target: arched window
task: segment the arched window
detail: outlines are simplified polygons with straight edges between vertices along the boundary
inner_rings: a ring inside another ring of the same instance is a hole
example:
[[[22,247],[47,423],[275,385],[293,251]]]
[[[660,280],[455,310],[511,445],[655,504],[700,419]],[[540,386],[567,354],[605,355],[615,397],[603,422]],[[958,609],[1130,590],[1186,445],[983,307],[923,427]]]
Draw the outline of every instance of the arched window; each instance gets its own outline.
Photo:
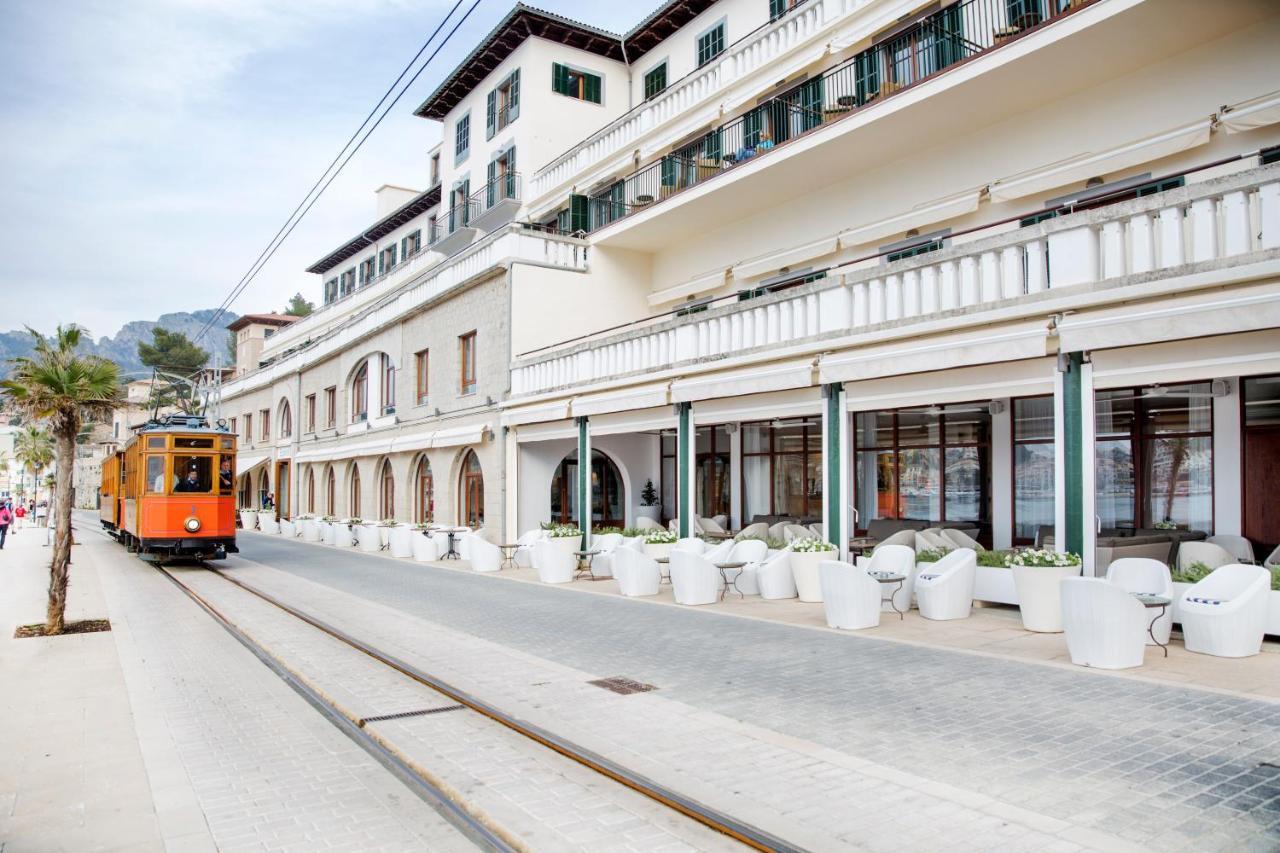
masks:
[[[478,458],[473,450],[468,450],[462,462],[460,477],[459,502],[459,517],[462,524],[474,529],[484,526],[484,489],[482,469]]]
[[[287,438],[291,436],[292,432],[292,420],[290,403],[286,400],[281,403],[279,415],[279,434],[281,438]]]
[[[351,477],[349,498],[348,517],[360,517],[361,497],[361,491],[359,471],[353,464]]]
[[[428,523],[434,521],[434,502],[433,477],[429,459],[424,455],[420,460],[416,468],[415,485],[415,521],[419,523]]]
[[[395,412],[395,378],[396,370],[390,356],[384,353],[380,356],[381,390],[381,415],[391,414]]]
[[[327,473],[325,492],[325,514],[329,516],[335,515],[336,495],[336,479],[334,469],[329,467]]]
[[[379,487],[379,519],[390,519],[395,517],[395,490],[394,473],[390,461],[385,461],[382,466]]]
[[[315,491],[315,483],[314,470],[309,468],[307,476],[307,484],[306,493],[307,499],[306,504],[308,513],[314,514],[316,510]]]
[[[618,469],[612,460],[599,451],[593,451],[590,478],[592,521],[593,527],[624,527],[626,505],[622,478]],[[578,520],[577,504],[578,498],[578,457],[575,449],[561,461],[553,477],[551,487],[551,520],[563,523],[572,523]]]
[[[369,388],[368,365],[366,360],[357,370],[351,384],[352,406],[352,422],[359,422],[367,420],[368,414],[368,392]]]

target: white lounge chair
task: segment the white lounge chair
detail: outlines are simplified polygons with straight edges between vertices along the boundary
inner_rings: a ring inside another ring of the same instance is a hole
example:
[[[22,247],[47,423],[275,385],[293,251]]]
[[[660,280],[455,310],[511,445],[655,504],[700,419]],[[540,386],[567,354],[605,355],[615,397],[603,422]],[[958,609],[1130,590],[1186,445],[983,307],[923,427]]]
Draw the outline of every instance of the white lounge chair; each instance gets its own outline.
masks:
[[[449,552],[450,544],[449,534],[443,531],[434,531],[429,536],[436,545],[438,559],[444,559],[446,554]]]
[[[810,536],[825,540],[826,536],[826,527],[825,523],[814,523],[807,526]]]
[[[621,593],[625,596],[653,596],[658,594],[661,576],[660,567],[656,561],[639,551],[625,547],[617,550],[613,556],[613,572]]]
[[[909,529],[904,529],[894,533],[876,545],[877,548],[887,545],[899,545],[914,548],[916,541],[916,531]]]
[[[986,550],[983,546],[971,537],[959,530],[951,528],[941,528],[940,535],[951,543],[954,548],[967,548],[976,552]]]
[[[1211,570],[1236,563],[1236,558],[1228,551],[1220,545],[1208,542],[1185,541],[1178,544],[1177,563],[1179,570],[1185,570],[1193,564],[1198,562],[1203,564]]]
[[[609,578],[613,576],[613,557],[615,550],[623,544],[622,534],[612,533],[592,537],[590,549],[601,551],[590,559],[590,570],[593,578]]]
[[[753,584],[763,599],[773,600],[788,599],[797,597],[794,575],[790,562],[790,545],[768,555],[764,561],[744,568],[744,575],[739,577],[738,583],[741,590],[745,584],[749,587]]]
[[[769,527],[765,522],[755,522],[744,527],[739,533],[736,538],[740,540],[750,538],[758,538],[762,539],[768,537]]]
[[[706,544],[704,540],[696,537],[686,537],[676,541],[671,549],[674,551],[683,551],[698,554],[702,554],[706,549]]]
[[[723,514],[717,514],[712,516],[712,520],[723,529],[728,529],[729,523],[729,519],[727,515]]]
[[[1130,593],[1146,593],[1162,596],[1173,600],[1174,592],[1169,568],[1161,561],[1150,558],[1121,558],[1113,561],[1107,570],[1106,580]],[[1146,644],[1168,645],[1173,618],[1172,604],[1156,620],[1153,626],[1150,620],[1155,614],[1147,615],[1151,634],[1146,637]]]
[[[664,529],[659,522],[646,516],[641,516],[636,519],[635,528],[643,530],[655,529],[659,530]]]
[[[1252,543],[1245,536],[1221,534],[1208,537],[1205,541],[1220,546],[1231,554],[1234,558],[1233,562],[1249,564],[1257,563]]]
[[[1266,625],[1271,574],[1264,567],[1239,564],[1230,564],[1219,568],[1184,592],[1179,603],[1185,647],[1188,651],[1223,657],[1246,657],[1260,653]]]
[[[730,558],[730,554],[736,543],[732,540],[725,540],[714,545],[707,547],[701,554],[702,557],[714,563],[723,562],[728,562]]]
[[[976,553],[971,549],[959,547],[919,573],[915,583],[915,593],[920,614],[926,618],[934,620],[947,620],[967,618],[971,612],[976,571]]]
[[[799,539],[803,539],[812,537],[812,532],[806,527],[802,525],[793,523],[784,525],[784,540],[789,542]]]
[[[533,547],[533,564],[541,582],[550,584],[571,583],[577,567],[577,561],[575,556],[549,541],[544,539],[535,543]]]
[[[785,542],[790,541],[786,536],[786,526],[792,522],[783,521],[775,523],[767,528],[767,538]]]
[[[1280,544],[1264,560],[1263,565],[1268,568],[1271,568],[1280,566]]]
[[[440,556],[434,539],[423,531],[414,530],[411,536],[411,549],[414,560],[420,562],[432,562],[438,560]]]
[[[502,562],[502,554],[499,548],[476,533],[469,533],[463,535],[470,565],[473,571],[480,573],[498,572]]]
[[[1102,578],[1068,577],[1060,580],[1064,631],[1071,660],[1073,664],[1104,669],[1122,669],[1141,666],[1144,658],[1148,619],[1146,608],[1127,590]]]
[[[518,537],[515,543],[517,547],[514,550],[512,560],[517,568],[532,568],[532,548],[537,542],[547,538],[546,531],[540,528],[536,528],[525,532]]]
[[[866,572],[881,571],[904,575],[906,579],[899,588],[894,590],[891,597],[893,606],[890,605],[890,599],[885,599],[882,608],[892,610],[894,605],[898,611],[905,613],[910,608],[914,591],[916,570],[915,551],[904,545],[882,545],[875,548],[865,567]]]
[[[726,569],[724,574],[734,586],[734,590],[744,595],[757,595],[759,591],[753,571],[749,576],[747,570],[765,559],[769,549],[764,541],[754,539],[735,542],[722,562],[742,562],[747,564],[739,569]]]
[[[914,538],[914,547],[916,551],[931,550],[940,550],[947,551],[954,550],[958,545],[943,535],[941,530],[937,528],[932,528],[916,532]]]
[[[673,551],[670,557],[670,573],[675,603],[687,605],[707,605],[716,603],[719,599],[723,579],[719,569],[709,560],[699,555],[684,551]]]
[[[724,536],[728,535],[724,527],[714,518],[699,518],[698,521],[702,533],[714,536]]]
[[[880,621],[881,603],[880,584],[863,569],[847,563],[836,561],[822,561],[818,568],[826,621],[829,627],[854,630],[877,627]]]

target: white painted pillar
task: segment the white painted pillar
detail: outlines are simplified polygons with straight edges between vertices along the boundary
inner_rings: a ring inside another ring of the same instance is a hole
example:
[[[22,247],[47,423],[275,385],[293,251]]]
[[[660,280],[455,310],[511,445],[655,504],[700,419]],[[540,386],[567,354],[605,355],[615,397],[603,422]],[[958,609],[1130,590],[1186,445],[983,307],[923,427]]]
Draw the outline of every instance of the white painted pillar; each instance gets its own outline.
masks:
[[[1094,566],[1094,576],[1105,576],[1107,566],[1096,567],[1096,543],[1099,524],[1097,512],[1096,491],[1096,407],[1091,361],[1085,361],[1082,366],[1081,387],[1081,434],[1082,478],[1083,551],[1082,557],[1086,575],[1090,566]]]
[[[519,535],[519,526],[518,512],[520,483],[519,474],[519,450],[516,428],[502,427],[505,459],[504,470],[504,514],[503,512],[505,542],[515,542]]]
[[[729,527],[733,530],[740,530],[742,526],[741,512],[743,491],[742,476],[742,428],[740,423],[734,423],[730,435],[730,500]]]
[[[382,384],[380,354],[374,354],[367,359],[368,395],[368,415],[369,421],[381,415],[382,408]]]
[[[1007,397],[996,401],[1002,410],[992,416],[992,455],[991,464],[992,492],[993,546],[997,549],[1006,549],[1012,547],[1013,474],[1012,470],[1013,450],[1013,436],[1012,403]]]
[[[1065,550],[1066,531],[1066,439],[1064,427],[1065,423],[1064,384],[1062,371],[1055,369],[1053,394],[1054,412],[1054,533],[1055,549],[1060,551]]]
[[[1242,428],[1239,378],[1228,379],[1230,394],[1212,399],[1213,435],[1214,534],[1242,535]]]

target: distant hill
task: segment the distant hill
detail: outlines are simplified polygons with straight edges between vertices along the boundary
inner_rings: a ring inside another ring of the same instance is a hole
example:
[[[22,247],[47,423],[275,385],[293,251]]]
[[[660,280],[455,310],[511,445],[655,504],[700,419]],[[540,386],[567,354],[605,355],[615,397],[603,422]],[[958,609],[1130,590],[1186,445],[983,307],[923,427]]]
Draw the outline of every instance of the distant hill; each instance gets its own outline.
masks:
[[[95,341],[83,342],[81,348],[84,352],[98,355],[111,359],[121,366],[122,371],[129,372],[147,370],[138,359],[137,348],[139,341],[151,341],[151,329],[158,326],[170,331],[183,332],[193,340],[207,321],[214,315],[216,309],[204,309],[193,312],[179,312],[161,315],[157,320],[137,320],[126,323],[114,336],[104,336]],[[32,349],[30,335],[24,330],[0,332],[0,376],[8,375],[9,359],[30,354]],[[238,318],[235,313],[224,312],[199,344],[213,357],[214,352],[220,352],[224,366],[229,363],[226,326]]]

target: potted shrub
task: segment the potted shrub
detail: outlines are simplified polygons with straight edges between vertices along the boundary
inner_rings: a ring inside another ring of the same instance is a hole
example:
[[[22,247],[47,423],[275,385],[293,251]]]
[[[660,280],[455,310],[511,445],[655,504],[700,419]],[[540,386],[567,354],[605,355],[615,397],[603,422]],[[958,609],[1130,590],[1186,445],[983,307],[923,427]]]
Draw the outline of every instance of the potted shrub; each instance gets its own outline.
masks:
[[[257,521],[257,510],[248,507],[239,509],[239,515],[242,528],[246,530],[254,529]]]
[[[1008,564],[1013,552],[1007,551],[989,550],[977,552],[977,566],[974,596],[976,600],[1008,604],[1018,604],[1018,598],[1013,574]]]
[[[354,544],[355,530],[363,521],[357,517],[355,518],[344,519],[334,523],[334,540],[333,544],[338,547],[350,547]]]
[[[542,525],[549,540],[558,547],[569,553],[573,553],[581,548],[582,532],[576,525],[549,523]]]
[[[428,562],[440,558],[434,543],[428,534],[430,524],[420,523],[412,526],[409,536],[412,555],[414,560],[420,562]]]
[[[815,537],[806,537],[793,540],[789,561],[794,576],[799,600],[806,602],[823,602],[819,579],[818,566],[820,562],[838,559],[838,550],[834,544]]]
[[[1060,583],[1061,579],[1079,575],[1081,571],[1081,559],[1077,554],[1044,550],[1025,550],[1014,553],[1009,559],[1024,628],[1031,631],[1054,633],[1063,632]]]
[[[678,537],[674,532],[663,529],[649,529],[642,532],[644,539],[643,552],[652,559],[669,558],[672,549]]]
[[[645,484],[640,493],[640,505],[637,511],[638,516],[658,521],[660,513],[659,496],[651,479],[647,479]]]
[[[387,546],[392,556],[399,557],[410,557],[412,553],[411,539],[414,532],[409,525],[397,524],[393,522],[393,526],[387,529]]]

